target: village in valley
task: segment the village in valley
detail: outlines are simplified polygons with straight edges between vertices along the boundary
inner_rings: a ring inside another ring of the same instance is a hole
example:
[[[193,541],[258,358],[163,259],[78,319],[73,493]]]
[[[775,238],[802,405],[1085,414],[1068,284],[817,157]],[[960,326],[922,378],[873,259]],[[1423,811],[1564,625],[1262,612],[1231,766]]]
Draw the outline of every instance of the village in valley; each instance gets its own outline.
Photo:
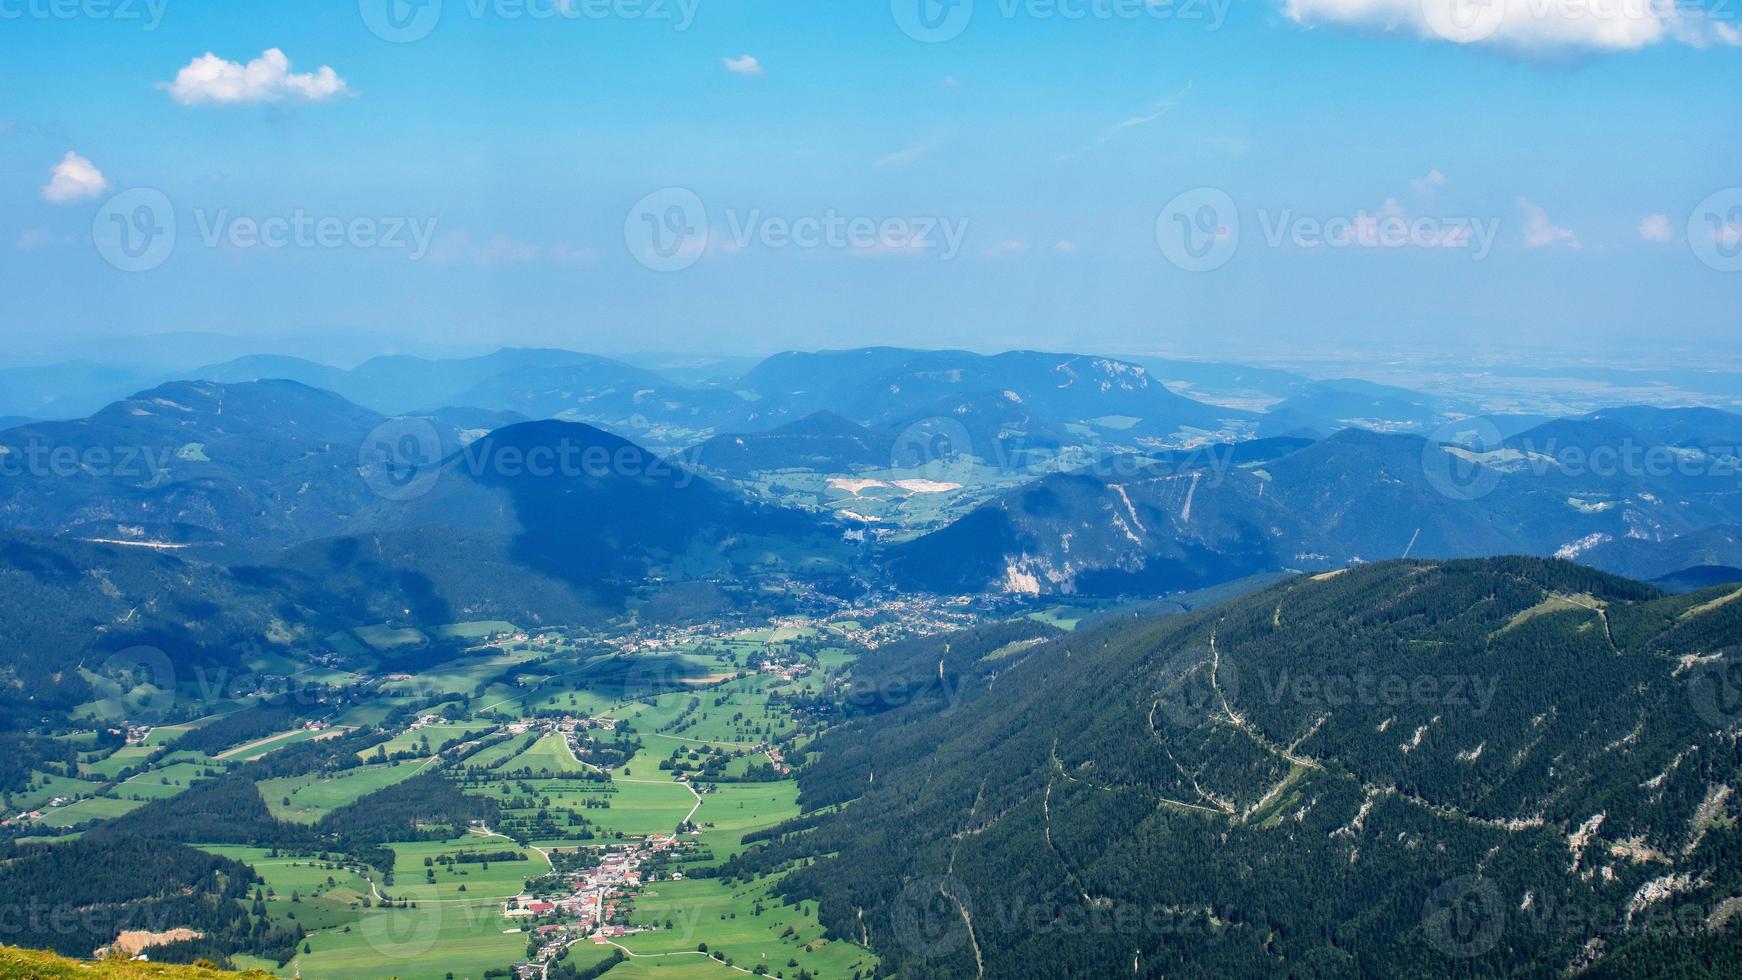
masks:
[[[49,770],[3,802],[10,832],[55,840],[225,780],[248,777],[280,826],[317,826],[385,791],[431,776],[490,809],[490,818],[421,826],[415,839],[389,840],[390,865],[286,847],[190,842],[215,855],[245,862],[263,878],[252,894],[251,914],[294,931],[278,957],[237,951],[234,964],[290,977],[506,978],[641,977],[649,967],[683,965],[673,978],[760,974],[790,979],[871,977],[877,958],[862,945],[826,935],[812,904],[781,893],[781,874],[746,882],[720,877],[719,869],[753,838],[800,816],[794,772],[814,737],[836,722],[857,659],[885,645],[1010,614],[1002,599],[958,599],[893,595],[849,603],[809,592],[791,614],[665,625],[628,622],[606,630],[486,622],[423,630],[392,623],[334,633],[329,649],[299,660],[264,657],[246,675],[223,678],[215,700],[182,699],[153,720],[123,718],[87,738],[74,768]],[[204,937],[176,922],[108,939],[103,953],[147,960]],[[315,770],[281,761],[294,756],[324,759]]]

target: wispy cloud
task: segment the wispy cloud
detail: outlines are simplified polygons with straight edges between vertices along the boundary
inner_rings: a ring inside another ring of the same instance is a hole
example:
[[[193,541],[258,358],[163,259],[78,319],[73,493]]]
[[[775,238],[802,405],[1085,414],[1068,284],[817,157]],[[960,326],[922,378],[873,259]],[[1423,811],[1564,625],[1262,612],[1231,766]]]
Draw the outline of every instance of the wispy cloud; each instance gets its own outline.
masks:
[[[915,142],[881,157],[874,164],[879,167],[895,167],[908,165],[930,154],[939,144],[939,140],[929,139]]]
[[[1182,89],[1172,95],[1153,104],[1150,110],[1144,113],[1129,117],[1106,129],[1092,141],[1073,151],[1060,155],[1059,160],[1068,160],[1080,157],[1108,143],[1126,131],[1150,125],[1170,113],[1181,100],[1193,90],[1193,83],[1188,82]]]
[[[1418,197],[1432,202],[1438,190],[1446,185],[1447,179],[1445,175],[1437,169],[1432,169],[1424,176],[1410,181],[1411,187]]]

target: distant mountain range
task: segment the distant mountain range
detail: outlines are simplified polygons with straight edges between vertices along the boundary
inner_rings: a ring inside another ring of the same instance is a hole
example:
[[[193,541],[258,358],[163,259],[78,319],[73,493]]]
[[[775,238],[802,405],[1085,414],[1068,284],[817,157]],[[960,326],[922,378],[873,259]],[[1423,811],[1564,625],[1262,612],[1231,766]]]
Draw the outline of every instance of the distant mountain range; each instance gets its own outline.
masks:
[[[1741,417],[1717,411],[1634,408],[1550,422],[1508,437],[1493,428],[1487,445],[1463,445],[1351,428],[1318,442],[1265,440],[1180,454],[1106,474],[1090,472],[1049,476],[985,505],[948,527],[891,549],[898,581],[934,590],[1125,593],[1193,588],[1265,570],[1329,568],[1399,556],[1473,557],[1511,552],[1584,559],[1614,570],[1652,579],[1692,565],[1742,565],[1732,527],[1742,520]]]
[[[507,348],[485,356],[441,359],[397,355],[372,358],[348,370],[284,354],[251,355],[179,373],[78,362],[1,371],[10,381],[0,399],[0,413],[33,418],[74,418],[171,378],[229,383],[287,379],[329,391],[386,416],[460,408],[588,422],[671,452],[716,434],[769,431],[824,410],[876,429],[899,429],[928,418],[947,415],[974,433],[976,453],[986,459],[1097,441],[1133,446],[1140,440],[1162,443],[1249,422],[1251,413],[1201,403],[1174,393],[1133,362],[1087,355],[1014,352],[990,356],[960,351],[919,351],[888,348],[778,355],[750,366],[742,359],[641,358],[642,363],[667,368],[673,375],[622,361],[563,350]]]
[[[1102,359],[1021,353],[999,356],[879,350],[772,357],[730,391],[707,387],[700,400],[636,367],[564,352],[506,351],[467,363],[380,358],[349,372],[308,369],[310,380],[371,390],[375,402],[518,389],[521,408],[458,405],[396,420],[297,380],[175,381],[121,400],[80,421],[31,422],[0,432],[0,521],[11,530],[129,546],[216,549],[226,562],[272,563],[284,550],[328,539],[402,534],[399,567],[444,565],[428,526],[470,538],[476,553],[584,590],[583,606],[620,604],[630,583],[683,565],[692,576],[724,573],[767,554],[836,555],[816,565],[842,571],[840,529],[829,519],[749,501],[733,487],[769,472],[805,472],[827,477],[925,464],[931,452],[969,453],[1020,473],[1035,453],[1049,460],[1096,425],[1122,440],[1183,403],[1140,368]],[[1425,435],[1346,429],[1322,439],[1309,434],[1085,456],[1091,466],[1041,476],[914,540],[888,539],[880,553],[895,585],[944,592],[1162,594],[1285,569],[1322,569],[1393,557],[1466,557],[1512,552],[1567,557],[1649,580],[1701,566],[1742,568],[1742,493],[1737,486],[1742,417],[1715,410],[1629,407],[1521,427],[1526,419],[1469,418]],[[540,420],[561,406],[657,407],[668,421],[713,399],[751,407],[762,427],[716,436],[672,456],[578,421]],[[612,460],[612,465],[543,476],[510,464],[543,453]],[[209,372],[236,377],[308,363],[274,358]],[[1186,414],[1208,424],[1221,410],[1187,402]],[[1392,398],[1388,392],[1359,388],[1358,398]]]

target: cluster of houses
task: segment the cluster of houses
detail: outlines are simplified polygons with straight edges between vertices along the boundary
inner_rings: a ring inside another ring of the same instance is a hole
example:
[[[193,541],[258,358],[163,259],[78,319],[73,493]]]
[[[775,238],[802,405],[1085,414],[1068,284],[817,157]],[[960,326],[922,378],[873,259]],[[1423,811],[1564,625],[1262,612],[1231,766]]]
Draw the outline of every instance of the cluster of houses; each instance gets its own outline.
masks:
[[[782,680],[791,681],[796,680],[811,673],[811,667],[806,663],[797,661],[787,662],[764,661],[760,666],[759,671],[764,674],[779,676]]]
[[[35,809],[22,812],[14,817],[0,821],[0,827],[10,827],[17,823],[23,823],[41,819],[43,815],[43,809],[50,809],[63,807],[75,802],[71,797],[57,796],[47,802],[42,809]]]
[[[522,930],[544,941],[534,959],[520,968],[521,976],[543,976],[543,968],[570,946],[585,939],[602,943],[651,928],[621,925],[627,902],[644,881],[642,866],[655,855],[679,847],[679,842],[671,836],[656,835],[624,845],[606,848],[597,866],[564,874],[565,895],[543,898],[523,894],[504,903],[502,914],[509,921],[522,923]]]

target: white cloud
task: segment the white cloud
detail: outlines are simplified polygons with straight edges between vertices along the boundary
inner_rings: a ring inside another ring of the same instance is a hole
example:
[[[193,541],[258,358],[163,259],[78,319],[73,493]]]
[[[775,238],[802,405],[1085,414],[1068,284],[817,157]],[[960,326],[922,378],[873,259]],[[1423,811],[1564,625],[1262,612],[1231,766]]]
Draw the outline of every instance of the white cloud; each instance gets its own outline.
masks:
[[[748,54],[733,58],[723,58],[724,68],[733,73],[745,76],[757,77],[764,75],[764,69],[757,58]]]
[[[1642,220],[1639,226],[1639,233],[1642,239],[1649,242],[1664,243],[1674,241],[1674,230],[1673,225],[1668,215],[1661,213],[1653,213]]]
[[[1053,245],[1053,250],[1057,253],[1063,255],[1075,254],[1078,250],[1078,246],[1073,241],[1067,240],[1060,240]]]
[[[1562,245],[1576,250],[1582,247],[1577,234],[1572,230],[1554,225],[1544,209],[1525,197],[1519,197],[1516,202],[1525,215],[1524,239],[1527,246],[1534,249]]]
[[[999,242],[987,249],[985,254],[989,257],[996,257],[1020,255],[1027,252],[1028,246],[1026,241],[1013,239]]]
[[[1703,16],[1697,8],[1684,8],[1674,0],[1283,0],[1287,16],[1304,25],[1326,24],[1468,44],[1486,44],[1528,51],[1582,50],[1601,51],[1637,50],[1666,40],[1697,46],[1742,43],[1742,36],[1731,26]]]
[[[194,59],[179,71],[174,81],[158,85],[181,105],[237,105],[284,101],[324,101],[351,93],[347,83],[330,66],[322,66],[313,73],[294,73],[290,71],[290,61],[280,49],[272,48],[245,65],[223,59],[210,52]]]
[[[940,84],[944,87],[953,90],[958,90],[962,88],[962,84],[954,74],[944,76]]]
[[[109,183],[101,172],[87,159],[70,150],[53,169],[51,179],[41,190],[43,200],[58,204],[72,203],[97,196],[109,187]]]

